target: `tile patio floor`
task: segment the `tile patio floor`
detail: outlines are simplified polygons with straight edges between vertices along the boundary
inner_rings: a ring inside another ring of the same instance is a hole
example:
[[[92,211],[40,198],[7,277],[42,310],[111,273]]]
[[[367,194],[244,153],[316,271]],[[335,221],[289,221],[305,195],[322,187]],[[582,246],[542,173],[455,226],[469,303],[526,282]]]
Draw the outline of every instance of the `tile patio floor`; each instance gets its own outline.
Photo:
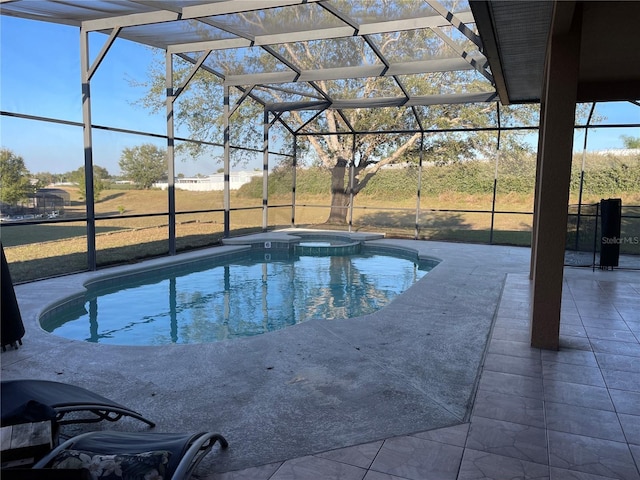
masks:
[[[487,351],[470,422],[456,426],[388,439],[238,471],[205,476],[206,480],[445,480],[496,479],[602,480],[613,479],[638,480],[640,464],[640,274],[636,272],[566,269],[559,352],[531,348],[528,343],[529,283],[527,275],[515,274],[508,275]]]

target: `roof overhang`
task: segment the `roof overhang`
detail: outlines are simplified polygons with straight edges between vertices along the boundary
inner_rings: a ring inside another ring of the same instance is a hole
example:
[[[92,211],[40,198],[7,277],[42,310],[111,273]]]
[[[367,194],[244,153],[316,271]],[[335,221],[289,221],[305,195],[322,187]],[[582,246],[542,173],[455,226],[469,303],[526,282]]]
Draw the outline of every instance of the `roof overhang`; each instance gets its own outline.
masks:
[[[578,94],[578,102],[595,102],[640,99],[640,64],[637,60],[637,53],[640,48],[640,37],[637,32],[637,22],[640,17],[640,1],[586,1],[580,2],[524,1],[489,1],[471,0],[470,4],[484,47],[484,52],[490,65],[501,102],[505,104],[540,102],[545,73],[545,61],[550,35],[572,21],[574,13],[578,8],[582,10],[582,27]]]

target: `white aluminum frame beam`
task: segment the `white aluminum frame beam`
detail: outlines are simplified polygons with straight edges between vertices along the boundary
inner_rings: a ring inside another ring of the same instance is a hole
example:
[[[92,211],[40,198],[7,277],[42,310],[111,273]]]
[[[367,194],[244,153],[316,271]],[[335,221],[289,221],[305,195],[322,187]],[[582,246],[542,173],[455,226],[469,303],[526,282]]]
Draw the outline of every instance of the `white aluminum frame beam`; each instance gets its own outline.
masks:
[[[82,27],[88,31],[98,31],[109,30],[118,27],[130,27],[175,21],[180,19],[180,13],[163,10],[154,12],[138,13],[129,15],[82,21]]]
[[[497,92],[483,92],[478,93],[420,96],[414,96],[409,98],[401,97],[369,98],[347,99],[336,99],[329,101],[292,102],[274,103],[266,105],[268,110],[274,112],[301,110],[312,110],[328,108],[337,109],[375,108],[427,106],[445,104],[483,103],[495,101],[497,97]]]
[[[275,34],[258,35],[252,40],[244,38],[215,40],[169,45],[168,50],[172,53],[184,53],[202,50],[216,50],[241,47],[271,45],[275,44],[321,40],[395,32],[411,30],[452,26],[443,16],[426,16],[416,18],[372,23],[359,25],[357,28],[349,25],[320,29],[315,29],[293,32],[286,32]],[[456,16],[462,21],[473,22],[473,15],[468,12]]]
[[[219,15],[236,13],[308,3],[313,3],[320,0],[225,0],[203,5],[185,6],[178,11],[162,10],[125,15],[85,21],[81,24],[89,31],[97,31],[110,29],[119,26],[123,27],[132,26],[147,25],[178,20],[188,20]],[[142,5],[147,5],[152,8],[158,8],[158,1],[140,1],[134,2]],[[33,19],[42,20],[37,17]]]
[[[381,64],[351,67],[339,67],[316,70],[303,70],[299,72],[288,71],[252,74],[230,75],[225,76],[225,83],[230,86],[253,85],[262,85],[301,82],[310,82],[373,77],[391,77],[405,75],[414,75],[428,73],[471,70],[475,67],[463,58],[452,58],[450,59],[440,59],[416,61],[399,63],[393,63],[388,66]],[[474,57],[478,61],[484,61],[484,57]]]

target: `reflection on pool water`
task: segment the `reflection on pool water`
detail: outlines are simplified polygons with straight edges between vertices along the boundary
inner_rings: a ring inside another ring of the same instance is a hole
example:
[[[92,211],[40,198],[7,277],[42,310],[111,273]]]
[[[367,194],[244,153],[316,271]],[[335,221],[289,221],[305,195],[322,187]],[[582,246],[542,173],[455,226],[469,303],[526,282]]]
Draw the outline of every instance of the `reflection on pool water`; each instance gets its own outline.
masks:
[[[308,256],[264,251],[237,254],[224,260],[214,257],[184,265],[170,267],[90,284],[84,298],[77,298],[41,318],[43,329],[63,337],[99,343],[125,345],[195,344],[256,335],[276,330],[314,318],[327,319],[349,318],[368,314],[380,309],[426,274],[437,263],[404,256],[384,254],[377,250],[365,249],[358,255]]]

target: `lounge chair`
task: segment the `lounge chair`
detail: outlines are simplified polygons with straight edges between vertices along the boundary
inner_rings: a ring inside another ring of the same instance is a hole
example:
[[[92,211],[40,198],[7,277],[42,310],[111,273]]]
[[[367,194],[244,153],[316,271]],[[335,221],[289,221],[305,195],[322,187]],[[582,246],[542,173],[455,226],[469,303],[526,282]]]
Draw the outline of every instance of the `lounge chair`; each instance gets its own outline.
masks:
[[[26,406],[35,402],[52,408],[55,412],[55,420],[58,425],[62,425],[74,423],[91,423],[105,420],[113,422],[120,420],[124,416],[134,417],[154,428],[155,424],[138,413],[105,397],[78,386],[52,381],[28,379],[1,381],[0,387],[2,426],[26,422],[35,420],[30,418],[21,419]],[[65,418],[66,414],[71,412],[81,412],[91,414],[90,418],[86,416],[69,418]]]
[[[107,477],[116,469],[125,477],[143,478],[148,474],[154,478],[159,475],[164,479],[182,480],[188,479],[201,461],[218,441],[223,450],[229,446],[223,435],[212,433],[181,434],[138,432],[97,431],[79,435],[64,442],[35,464],[32,469],[57,469],[89,468],[98,478]]]

